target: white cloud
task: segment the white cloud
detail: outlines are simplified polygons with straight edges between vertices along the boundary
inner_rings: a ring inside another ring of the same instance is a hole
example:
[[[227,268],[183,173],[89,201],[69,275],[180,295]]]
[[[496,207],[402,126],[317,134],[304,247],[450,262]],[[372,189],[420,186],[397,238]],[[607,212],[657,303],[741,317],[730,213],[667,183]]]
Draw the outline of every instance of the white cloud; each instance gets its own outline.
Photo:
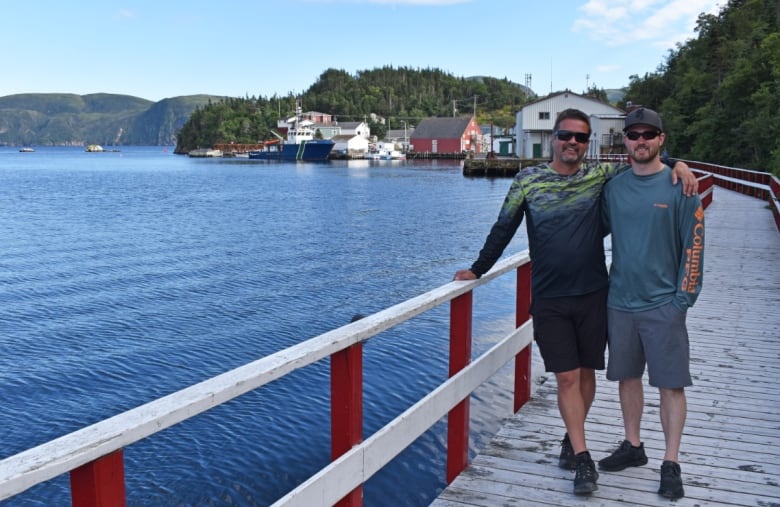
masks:
[[[399,5],[406,5],[445,6],[467,3],[469,3],[473,0],[304,0],[309,3],[343,3],[366,4]]]
[[[642,41],[649,42],[654,45],[671,48],[678,42],[682,42],[693,37],[697,19],[701,12],[716,13],[720,11],[720,2],[725,0],[589,0],[578,9],[583,14],[575,20],[572,30],[604,43],[609,47],[615,47]]]

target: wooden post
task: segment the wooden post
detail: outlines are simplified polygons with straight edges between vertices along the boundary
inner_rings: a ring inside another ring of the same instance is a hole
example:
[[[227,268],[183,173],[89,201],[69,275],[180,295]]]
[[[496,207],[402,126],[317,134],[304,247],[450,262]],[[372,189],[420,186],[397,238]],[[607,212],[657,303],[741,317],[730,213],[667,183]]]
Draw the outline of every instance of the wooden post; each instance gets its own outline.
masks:
[[[517,354],[515,361],[514,412],[517,412],[530,398],[531,374],[531,343]],[[530,317],[529,310],[531,302],[531,262],[518,266],[517,271],[516,325],[518,327],[527,321]]]
[[[123,452],[121,449],[70,471],[71,498],[73,507],[122,507],[126,505],[123,463]]]
[[[362,441],[363,406],[362,401],[362,375],[363,371],[362,360],[362,341],[331,355],[331,435],[332,443],[331,459],[335,460]],[[335,505],[342,507],[362,507],[363,490],[362,486],[358,486]]]
[[[449,376],[452,377],[470,363],[471,357],[472,327],[472,292],[470,291],[451,301],[450,330],[450,353]],[[446,480],[449,485],[468,465],[469,438],[469,397],[466,397],[448,413],[447,458]]]

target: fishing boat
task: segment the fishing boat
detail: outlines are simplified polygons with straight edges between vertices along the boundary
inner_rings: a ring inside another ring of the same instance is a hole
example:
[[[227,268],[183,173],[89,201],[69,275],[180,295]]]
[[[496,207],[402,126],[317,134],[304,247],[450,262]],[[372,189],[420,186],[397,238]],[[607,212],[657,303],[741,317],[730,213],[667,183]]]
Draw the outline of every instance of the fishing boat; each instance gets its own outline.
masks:
[[[288,127],[286,138],[273,131],[271,132],[279,139],[265,142],[262,149],[249,151],[249,159],[262,160],[307,161],[326,161],[336,143],[331,139],[315,139],[315,131],[312,121],[302,119],[300,106],[298,106],[295,117],[287,120]]]
[[[379,159],[382,160],[406,160],[406,155],[400,151],[394,150],[388,150],[380,152]]]

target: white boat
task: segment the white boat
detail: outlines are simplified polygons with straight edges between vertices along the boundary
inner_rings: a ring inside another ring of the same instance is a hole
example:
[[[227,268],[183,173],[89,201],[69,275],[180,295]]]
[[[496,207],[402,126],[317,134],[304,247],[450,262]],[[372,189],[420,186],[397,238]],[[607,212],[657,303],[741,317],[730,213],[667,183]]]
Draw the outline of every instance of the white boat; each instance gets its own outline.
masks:
[[[406,155],[396,150],[391,150],[389,151],[384,151],[380,152],[379,157],[380,160],[406,160]]]
[[[104,150],[105,149],[101,146],[96,144],[91,144],[86,147],[85,151],[88,152],[103,152]]]
[[[370,160],[403,160],[406,158],[405,154],[395,149],[395,144],[388,142],[379,142],[364,155],[364,158]]]
[[[223,151],[215,149],[202,148],[200,149],[191,150],[188,154],[189,157],[197,158],[201,158],[222,157],[223,155]]]
[[[30,153],[36,151],[32,148],[30,147],[23,147],[19,149],[19,152],[26,153]]]

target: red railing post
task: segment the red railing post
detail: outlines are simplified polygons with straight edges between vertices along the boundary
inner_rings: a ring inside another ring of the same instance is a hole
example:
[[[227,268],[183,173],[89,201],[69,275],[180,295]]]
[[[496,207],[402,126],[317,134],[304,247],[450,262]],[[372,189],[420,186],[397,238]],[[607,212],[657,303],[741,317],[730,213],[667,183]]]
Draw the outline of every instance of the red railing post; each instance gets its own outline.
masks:
[[[531,343],[516,355],[515,362],[514,412],[517,412],[526,402],[530,400],[531,386]],[[531,262],[518,266],[517,271],[516,325],[518,327],[527,321],[530,317],[529,310],[531,302]]]
[[[471,359],[472,325],[472,292],[470,291],[451,301],[450,328],[450,351],[449,376],[451,377],[468,365]],[[468,465],[469,439],[469,397],[466,397],[448,413],[447,433],[447,463],[446,480],[449,485]]]
[[[121,449],[74,469],[70,473],[71,498],[73,507],[122,507],[126,505],[123,460],[123,452]]]
[[[356,444],[360,443],[362,439],[363,405],[362,386],[362,341],[331,355],[331,431],[332,447],[331,457],[333,461],[348,451]],[[359,486],[353,490],[339,501],[336,505],[340,507],[362,507],[363,489]]]

